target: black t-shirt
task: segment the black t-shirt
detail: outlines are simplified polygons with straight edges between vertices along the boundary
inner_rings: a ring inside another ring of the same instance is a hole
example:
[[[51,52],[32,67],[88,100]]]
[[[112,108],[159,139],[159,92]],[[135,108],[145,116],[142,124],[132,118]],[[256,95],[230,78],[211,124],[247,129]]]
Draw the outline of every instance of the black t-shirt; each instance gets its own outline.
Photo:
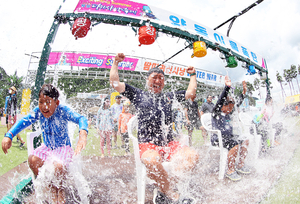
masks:
[[[188,117],[189,121],[193,124],[196,124],[199,119],[198,110],[198,105],[196,101],[194,101],[191,103],[190,101],[186,101],[185,106],[185,107],[187,110]]]
[[[178,100],[179,103],[185,100],[185,91],[170,92],[157,94],[153,94],[147,91],[144,91],[135,87],[129,85],[125,83],[125,92],[121,93],[131,101],[135,107],[138,113],[137,115],[138,119],[138,139],[139,143],[151,143],[160,146],[164,146],[168,143],[174,140],[172,132],[172,124],[173,120],[172,115],[172,106],[173,100]]]

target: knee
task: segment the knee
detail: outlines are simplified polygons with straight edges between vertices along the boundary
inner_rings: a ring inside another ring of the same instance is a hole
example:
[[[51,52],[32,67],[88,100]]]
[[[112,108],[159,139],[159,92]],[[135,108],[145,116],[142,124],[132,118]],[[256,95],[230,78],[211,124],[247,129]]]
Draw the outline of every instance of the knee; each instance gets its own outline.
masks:
[[[186,147],[182,149],[181,150],[178,155],[179,155],[179,158],[180,156],[183,163],[184,161],[190,163],[191,165],[195,165],[199,160],[199,155],[195,150],[188,147]]]
[[[242,144],[242,148],[243,147],[247,148],[249,145],[249,140],[245,140]]]
[[[141,159],[142,163],[144,163],[147,167],[151,166],[155,166],[156,165],[161,164],[162,160],[161,157],[157,151],[153,150],[148,150],[146,151],[142,154]]]
[[[66,171],[66,169],[64,165],[60,163],[56,162],[53,163],[55,170],[56,177],[57,176],[64,175]]]
[[[28,158],[28,163],[30,167],[34,167],[32,166],[36,167],[41,165],[42,164],[42,160],[38,157],[33,155],[30,155]]]

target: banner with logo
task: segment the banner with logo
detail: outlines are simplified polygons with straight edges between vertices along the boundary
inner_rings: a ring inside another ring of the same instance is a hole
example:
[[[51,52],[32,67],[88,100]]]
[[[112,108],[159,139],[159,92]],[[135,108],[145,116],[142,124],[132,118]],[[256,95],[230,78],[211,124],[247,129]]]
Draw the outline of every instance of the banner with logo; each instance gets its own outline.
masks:
[[[76,66],[84,68],[103,68],[110,69],[114,60],[114,56],[102,54],[76,53],[70,52],[51,52],[48,62],[48,65],[54,65],[59,66],[59,69],[71,69],[72,66]],[[163,70],[166,76],[167,75],[186,78],[188,78],[191,76],[186,72],[187,66],[171,63],[167,63],[160,65],[161,62],[156,60],[152,60],[144,58],[132,57],[126,57],[124,61],[119,63],[118,66],[120,70],[124,70],[140,72],[148,72],[152,68],[157,67],[159,64],[159,68]],[[219,85],[224,85],[224,80],[225,76],[211,72],[195,68],[197,81],[202,82],[206,84]]]

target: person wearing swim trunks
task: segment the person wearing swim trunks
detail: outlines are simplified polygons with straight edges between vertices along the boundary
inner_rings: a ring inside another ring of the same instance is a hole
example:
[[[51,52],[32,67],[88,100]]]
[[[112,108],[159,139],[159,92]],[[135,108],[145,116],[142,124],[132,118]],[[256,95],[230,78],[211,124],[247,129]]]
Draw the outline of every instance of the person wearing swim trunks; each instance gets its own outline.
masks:
[[[179,171],[191,171],[195,166],[198,161],[199,157],[196,151],[187,146],[183,145],[174,139],[172,129],[172,104],[174,100],[178,100],[180,102],[190,99],[195,95],[197,86],[195,68],[193,67],[188,67],[186,72],[191,75],[189,85],[187,91],[180,91],[163,93],[164,84],[165,80],[164,73],[160,68],[153,68],[148,71],[146,84],[148,90],[144,91],[123,82],[120,82],[118,72],[118,64],[124,60],[126,56],[122,53],[118,53],[115,58],[110,73],[110,82],[116,91],[128,98],[135,107],[137,111],[138,123],[138,138],[141,161],[145,164],[147,171],[147,175],[157,183],[160,192],[166,195],[166,199],[173,201],[183,200],[179,193],[173,190],[174,182],[163,167],[162,164],[163,161],[172,161],[176,158],[177,166],[174,168]],[[153,200],[159,204],[161,196],[159,196]]]
[[[34,108],[31,113],[19,120],[6,134],[2,141],[2,149],[5,154],[7,154],[8,150],[11,146],[13,137],[17,135],[21,131],[37,121],[40,121],[40,125],[42,133],[43,141],[44,142],[40,147],[36,148],[28,158],[28,163],[35,176],[39,176],[39,169],[47,162],[52,162],[55,169],[55,176],[60,179],[60,185],[56,186],[51,183],[51,196],[52,200],[51,203],[65,203],[65,192],[62,184],[65,178],[68,168],[69,163],[72,161],[72,156],[78,154],[85,148],[87,140],[88,126],[87,119],[75,112],[69,107],[59,104],[60,102],[58,98],[59,94],[58,90],[50,84],[45,84],[40,88],[39,96],[38,107]],[[79,125],[79,139],[75,151],[72,148],[70,138],[68,134],[68,122],[70,121]]]

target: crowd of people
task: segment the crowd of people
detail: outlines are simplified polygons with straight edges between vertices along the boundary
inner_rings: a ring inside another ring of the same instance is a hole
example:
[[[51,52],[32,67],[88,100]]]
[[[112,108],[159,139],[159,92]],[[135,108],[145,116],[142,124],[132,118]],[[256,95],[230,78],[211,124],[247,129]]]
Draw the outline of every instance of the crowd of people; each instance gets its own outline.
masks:
[[[148,71],[146,82],[147,90],[143,90],[120,81],[118,71],[118,64],[125,59],[125,54],[119,53],[115,57],[110,73],[110,83],[119,94],[115,98],[116,103],[111,106],[110,97],[106,97],[100,105],[95,126],[100,137],[100,144],[101,158],[105,155],[104,150],[106,146],[108,156],[111,156],[111,148],[119,148],[116,141],[119,135],[126,155],[130,155],[128,130],[127,123],[136,114],[138,121],[138,137],[140,158],[147,171],[147,176],[156,182],[157,187],[154,191],[153,203],[195,203],[194,199],[181,194],[175,186],[179,178],[175,178],[166,171],[162,165],[163,161],[174,161],[176,172],[192,173],[199,161],[200,156],[193,146],[192,137],[194,129],[201,130],[205,145],[219,145],[218,137],[214,134],[209,139],[207,132],[200,122],[201,115],[211,112],[212,127],[221,131],[223,147],[228,149],[228,166],[225,176],[234,181],[241,180],[240,174],[250,174],[251,170],[245,163],[249,141],[240,139],[233,131],[232,116],[244,99],[247,90],[246,83],[243,81],[243,92],[238,99],[234,99],[229,93],[231,89],[231,81],[227,75],[225,79],[225,86],[216,103],[212,103],[212,96],[208,95],[205,102],[200,109],[195,99],[197,86],[195,67],[189,66],[186,70],[190,77],[190,81],[187,89],[169,92],[163,92],[165,81],[165,73],[159,68],[153,68]],[[85,147],[87,142],[88,128],[87,119],[67,106],[61,105],[59,101],[59,92],[55,87],[49,84],[45,84],[40,89],[38,106],[26,116],[16,121],[15,107],[14,103],[16,90],[13,86],[8,97],[5,112],[8,116],[8,129],[2,142],[2,148],[5,155],[11,146],[13,137],[17,136],[24,145],[23,139],[18,136],[20,131],[39,120],[42,132],[43,144],[35,150],[28,158],[29,165],[35,176],[39,176],[39,169],[47,162],[51,162],[55,168],[55,175],[61,179],[60,185],[51,185],[52,200],[56,203],[65,203],[65,192],[62,184],[73,156],[80,153]],[[79,126],[79,139],[73,151],[68,131],[68,122],[73,122]],[[271,99],[269,97],[265,109],[257,119],[257,124],[261,120],[267,121],[273,115],[270,103]],[[188,144],[183,144],[175,138],[178,134],[182,134],[182,125],[187,129],[189,140]],[[174,102],[179,102],[183,106],[173,110]],[[129,110],[132,105],[135,109],[134,114]]]

